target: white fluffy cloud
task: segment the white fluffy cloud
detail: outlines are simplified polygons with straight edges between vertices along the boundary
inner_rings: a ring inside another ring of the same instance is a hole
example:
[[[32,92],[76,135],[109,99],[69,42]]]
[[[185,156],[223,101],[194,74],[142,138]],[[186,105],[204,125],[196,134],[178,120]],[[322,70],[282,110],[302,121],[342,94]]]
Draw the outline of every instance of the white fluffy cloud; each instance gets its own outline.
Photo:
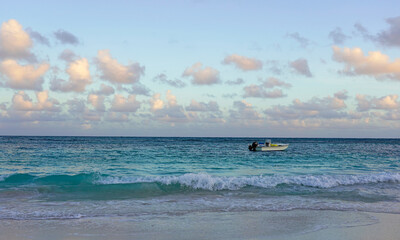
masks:
[[[110,111],[117,112],[135,112],[140,108],[141,104],[140,102],[136,100],[136,96],[134,95],[128,95],[128,97],[125,97],[119,94],[115,94],[114,97]]]
[[[16,61],[11,59],[7,59],[0,63],[0,72],[4,75],[7,80],[5,85],[14,89],[41,90],[43,81],[42,76],[47,72],[49,68],[49,64],[45,63],[40,64],[35,67],[35,65],[21,65]]]
[[[89,69],[89,64],[87,58],[82,58],[71,62],[70,62],[68,67],[66,71],[69,76],[69,80],[67,81],[59,79],[56,79],[51,82],[51,90],[57,91],[68,92],[85,92],[86,86],[92,83],[91,77]]]
[[[105,107],[104,102],[105,97],[101,95],[91,94],[89,94],[87,99],[90,104],[94,107],[96,111],[103,112],[105,111]]]
[[[360,94],[356,95],[356,97],[358,105],[358,110],[361,111],[367,111],[373,109],[381,109],[385,110],[398,109],[400,108],[400,101],[398,101],[398,96],[397,94],[389,95],[378,98]]]
[[[154,94],[152,99],[150,101],[152,111],[154,115],[155,120],[163,122],[167,122],[172,124],[188,122],[191,118],[188,113],[185,112],[183,107],[178,104],[176,96],[172,94],[171,90],[168,90],[166,94],[166,102],[160,99],[161,94]]]
[[[215,84],[220,82],[219,73],[219,71],[215,69],[210,67],[206,67],[202,68],[203,64],[199,62],[194,64],[190,67],[185,70],[182,76],[185,77],[192,77],[192,83],[198,85],[210,85]]]
[[[33,55],[28,51],[32,46],[32,41],[28,33],[24,31],[22,26],[16,20],[12,19],[2,23],[0,31],[0,57],[7,58],[32,58]]]
[[[150,100],[151,109],[153,112],[161,109],[164,107],[164,102],[160,99],[161,95],[160,93],[155,93],[157,94],[154,94],[152,98]]]
[[[53,99],[49,99],[48,95],[48,91],[36,92],[37,103],[34,103],[27,94],[23,91],[20,91],[14,95],[12,101],[12,109],[19,111],[59,111],[59,106],[58,108],[59,103],[58,101]]]
[[[346,65],[342,71],[343,73],[353,75],[365,75],[373,77],[377,79],[390,79],[400,81],[400,59],[398,58],[391,62],[389,56],[385,55],[378,51],[370,51],[366,57],[363,52],[360,48],[345,48],[341,49],[341,48],[333,45],[333,59],[338,62],[344,63]]]
[[[120,84],[130,84],[138,82],[140,78],[144,73],[145,68],[141,66],[137,63],[135,63],[128,65],[124,65],[120,63],[115,59],[110,54],[109,50],[99,50],[96,60],[97,66],[101,73],[101,78],[110,82]]]
[[[225,64],[233,64],[238,68],[244,71],[258,70],[262,69],[263,65],[261,61],[254,58],[247,58],[249,57],[242,56],[235,54],[233,54],[226,57],[225,58],[222,63]]]

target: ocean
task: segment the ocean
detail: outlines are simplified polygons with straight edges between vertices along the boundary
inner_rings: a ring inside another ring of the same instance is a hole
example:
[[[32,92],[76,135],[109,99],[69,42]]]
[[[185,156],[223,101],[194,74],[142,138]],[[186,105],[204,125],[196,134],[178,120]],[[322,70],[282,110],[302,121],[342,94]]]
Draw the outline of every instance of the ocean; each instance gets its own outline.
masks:
[[[286,151],[268,152],[250,152],[247,145],[254,141],[264,142],[263,138],[195,138],[173,137],[61,137],[1,136],[0,141],[0,221],[7,222],[38,220],[64,220],[64,224],[80,219],[128,218],[132,221],[137,222],[201,214],[252,213],[256,215],[265,213],[284,214],[291,211],[321,211],[362,212],[400,214],[400,139],[333,139],[311,138],[272,138],[273,143],[288,143],[290,147]]]

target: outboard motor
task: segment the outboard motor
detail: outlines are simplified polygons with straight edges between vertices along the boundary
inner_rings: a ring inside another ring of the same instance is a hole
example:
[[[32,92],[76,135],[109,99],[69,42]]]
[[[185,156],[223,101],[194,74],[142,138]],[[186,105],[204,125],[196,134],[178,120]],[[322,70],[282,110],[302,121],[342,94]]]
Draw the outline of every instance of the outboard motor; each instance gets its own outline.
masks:
[[[257,148],[258,144],[257,142],[253,142],[252,144],[248,146],[249,150],[252,151],[256,151],[256,146]]]

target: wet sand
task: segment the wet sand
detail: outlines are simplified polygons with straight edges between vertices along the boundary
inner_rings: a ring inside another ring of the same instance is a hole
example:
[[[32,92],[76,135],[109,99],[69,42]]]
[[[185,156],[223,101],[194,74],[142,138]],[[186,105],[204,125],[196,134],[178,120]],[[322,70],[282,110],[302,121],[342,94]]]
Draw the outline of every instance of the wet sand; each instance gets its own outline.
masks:
[[[295,211],[265,212],[208,212],[187,214],[178,216],[162,216],[141,218],[129,217],[87,218],[68,220],[0,220],[0,240],[59,240],[102,240],[110,239],[117,240],[140,239],[222,239],[272,239],[281,240],[286,239],[293,240],[320,239],[329,240],[333,239],[350,240],[373,240],[398,240],[400,235],[400,214],[393,214],[333,211],[316,211],[294,210]]]

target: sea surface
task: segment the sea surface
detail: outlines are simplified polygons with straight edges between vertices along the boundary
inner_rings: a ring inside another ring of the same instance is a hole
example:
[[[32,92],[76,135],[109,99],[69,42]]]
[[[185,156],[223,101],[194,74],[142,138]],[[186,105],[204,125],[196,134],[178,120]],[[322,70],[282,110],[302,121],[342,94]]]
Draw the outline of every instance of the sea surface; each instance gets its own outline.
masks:
[[[113,137],[21,137],[1,136],[0,141],[0,220],[35,220],[100,218],[109,217],[129,217],[137,221],[196,213],[243,212],[271,212],[297,210],[334,210],[400,214],[400,139],[368,139],[272,138],[273,143],[290,143],[287,151],[273,152],[248,152],[248,145],[255,140],[261,142],[265,140],[260,138],[199,138]]]

